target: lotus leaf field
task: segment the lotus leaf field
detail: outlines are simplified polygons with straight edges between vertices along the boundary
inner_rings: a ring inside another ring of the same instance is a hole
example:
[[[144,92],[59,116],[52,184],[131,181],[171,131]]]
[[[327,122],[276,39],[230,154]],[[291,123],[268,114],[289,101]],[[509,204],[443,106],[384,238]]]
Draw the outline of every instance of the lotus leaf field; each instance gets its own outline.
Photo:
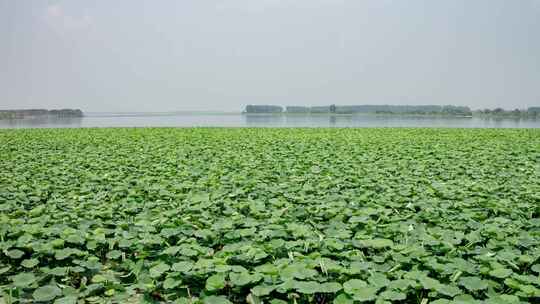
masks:
[[[259,303],[416,303],[420,304],[473,303],[540,303],[540,129],[295,129],[147,128],[143,129],[45,129],[0,131],[0,303],[190,303],[194,304]]]

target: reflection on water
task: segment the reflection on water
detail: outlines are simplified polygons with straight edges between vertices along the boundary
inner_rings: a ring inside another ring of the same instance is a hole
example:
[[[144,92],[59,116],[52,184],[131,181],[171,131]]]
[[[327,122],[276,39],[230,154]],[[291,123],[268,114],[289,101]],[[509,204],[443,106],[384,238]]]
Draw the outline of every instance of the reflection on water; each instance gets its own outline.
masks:
[[[68,128],[91,127],[433,127],[456,128],[540,128],[540,119],[477,117],[468,118],[460,117],[407,116],[359,115],[303,115],[297,114],[293,115],[235,114],[178,114],[174,115],[133,115],[129,116],[97,115],[79,118],[55,117],[46,117],[0,120],[0,128]]]
[[[280,126],[284,123],[282,115],[254,115],[245,114],[243,117],[247,126]]]
[[[69,117],[47,116],[39,116],[35,117],[31,117],[19,119],[6,119],[0,120],[0,128],[38,128],[45,127],[60,128],[69,127],[74,128],[81,127],[83,119],[82,117]]]
[[[269,127],[430,127],[453,128],[540,128],[540,119],[535,119],[488,117],[445,117],[423,116],[363,115],[265,115],[257,114],[255,115],[245,115],[245,121],[247,126],[260,127],[258,126]]]

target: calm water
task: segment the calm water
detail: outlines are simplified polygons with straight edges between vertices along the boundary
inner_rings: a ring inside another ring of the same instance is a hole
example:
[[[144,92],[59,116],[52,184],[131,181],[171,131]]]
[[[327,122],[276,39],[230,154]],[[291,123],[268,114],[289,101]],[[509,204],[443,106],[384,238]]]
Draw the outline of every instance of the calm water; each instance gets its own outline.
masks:
[[[467,118],[447,117],[449,118],[433,117],[389,116],[359,115],[352,116],[312,115],[253,115],[231,114],[188,114],[166,115],[140,115],[122,116],[107,114],[92,114],[82,118],[59,118],[47,117],[4,120],[0,120],[0,128],[75,128],[98,127],[433,127],[456,128],[540,128],[540,119],[483,118],[477,117]]]

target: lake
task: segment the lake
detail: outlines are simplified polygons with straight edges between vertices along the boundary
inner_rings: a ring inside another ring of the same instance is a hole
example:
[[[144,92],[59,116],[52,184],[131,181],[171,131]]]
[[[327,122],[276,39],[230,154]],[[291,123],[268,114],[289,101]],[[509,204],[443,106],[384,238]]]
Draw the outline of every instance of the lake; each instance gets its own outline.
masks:
[[[425,127],[448,128],[540,128],[540,118],[534,119],[510,118],[456,117],[369,115],[296,115],[232,114],[139,114],[122,115],[105,113],[93,113],[81,118],[42,117],[18,119],[0,120],[0,128],[77,128],[100,127]]]

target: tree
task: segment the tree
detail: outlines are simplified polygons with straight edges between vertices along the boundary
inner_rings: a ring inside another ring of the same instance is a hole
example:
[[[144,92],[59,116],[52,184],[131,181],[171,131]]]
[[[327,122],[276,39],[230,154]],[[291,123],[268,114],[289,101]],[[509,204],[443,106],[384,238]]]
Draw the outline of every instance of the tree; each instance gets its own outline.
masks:
[[[336,106],[337,105],[333,104],[331,105],[330,106],[330,112],[332,113],[336,113]]]

